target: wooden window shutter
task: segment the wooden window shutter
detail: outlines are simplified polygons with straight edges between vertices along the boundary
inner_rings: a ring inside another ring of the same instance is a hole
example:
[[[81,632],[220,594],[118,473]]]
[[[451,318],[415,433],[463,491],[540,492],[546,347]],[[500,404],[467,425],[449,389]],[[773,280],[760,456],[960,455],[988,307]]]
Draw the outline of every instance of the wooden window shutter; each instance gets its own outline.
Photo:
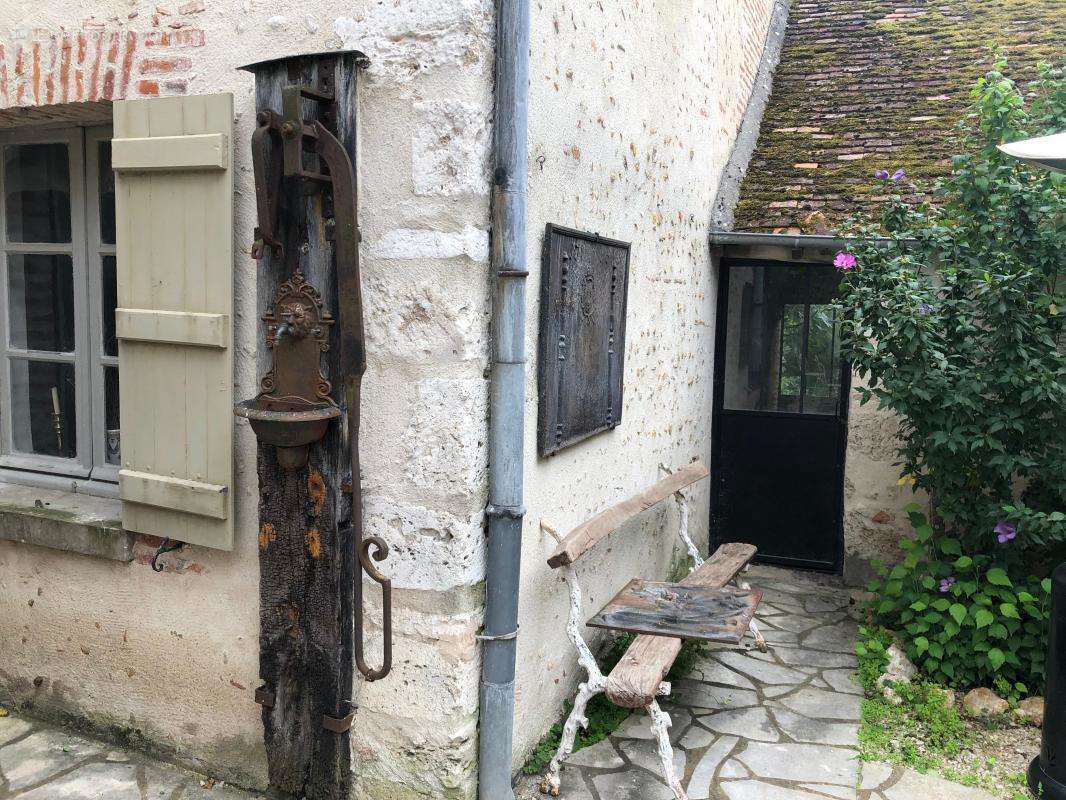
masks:
[[[232,95],[218,94],[115,102],[112,162],[116,174],[117,288],[116,330],[119,341],[121,446],[120,495],[123,501],[123,524],[126,529],[215,548],[232,549],[233,534],[233,254]]]

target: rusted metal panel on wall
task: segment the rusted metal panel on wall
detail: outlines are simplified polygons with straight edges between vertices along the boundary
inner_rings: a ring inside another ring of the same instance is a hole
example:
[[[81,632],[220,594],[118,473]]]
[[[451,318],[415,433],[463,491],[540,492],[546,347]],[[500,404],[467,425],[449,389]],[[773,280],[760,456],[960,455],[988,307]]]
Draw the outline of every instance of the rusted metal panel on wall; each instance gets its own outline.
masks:
[[[546,228],[543,250],[539,345],[539,419],[538,452],[545,457],[620,423],[622,411],[626,313],[630,244],[549,224]]]

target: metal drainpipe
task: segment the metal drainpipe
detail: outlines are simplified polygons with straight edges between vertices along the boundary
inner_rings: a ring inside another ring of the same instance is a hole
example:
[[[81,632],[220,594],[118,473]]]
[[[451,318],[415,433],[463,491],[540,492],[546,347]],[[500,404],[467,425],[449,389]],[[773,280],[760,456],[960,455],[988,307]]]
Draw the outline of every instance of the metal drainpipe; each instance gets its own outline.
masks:
[[[493,317],[493,362],[490,382],[489,431],[489,501],[487,507],[486,605],[483,635],[483,665],[480,697],[479,800],[514,800],[511,778],[515,692],[514,688],[523,514],[525,323],[527,143],[529,44],[529,0],[496,0],[495,103],[491,262],[496,275]]]

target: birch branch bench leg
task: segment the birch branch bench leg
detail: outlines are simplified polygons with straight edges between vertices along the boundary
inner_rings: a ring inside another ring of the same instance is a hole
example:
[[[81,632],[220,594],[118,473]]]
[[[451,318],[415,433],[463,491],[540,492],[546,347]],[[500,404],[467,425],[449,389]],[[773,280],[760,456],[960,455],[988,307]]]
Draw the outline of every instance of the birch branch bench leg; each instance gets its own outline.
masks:
[[[591,698],[602,692],[618,707],[647,710],[656,741],[663,778],[678,800],[688,799],[673,765],[673,751],[669,736],[670,716],[661,709],[656,698],[670,694],[671,685],[663,680],[679,654],[684,637],[739,643],[745,632],[751,631],[761,649],[766,648],[753,617],[762,593],[739,582],[738,574],[747,568],[756,551],[754,545],[738,543],[723,544],[704,562],[688,532],[689,510],[682,489],[709,475],[705,465],[693,461],[639,494],[611,507],[561,538],[544,520],[540,526],[560,543],[547,562],[554,569],[561,569],[569,589],[570,605],[567,632],[588,678],[580,684],[557,751],[542,782],[541,791],[559,796],[561,765],[573,750],[578,729],[587,727],[586,707]],[[672,495],[678,504],[679,537],[696,565],[688,576],[677,584],[654,584],[634,579],[588,624],[639,633],[610,675],[604,676],[581,633],[582,591],[574,563],[631,518]],[[731,593],[723,591],[732,582],[739,584]]]

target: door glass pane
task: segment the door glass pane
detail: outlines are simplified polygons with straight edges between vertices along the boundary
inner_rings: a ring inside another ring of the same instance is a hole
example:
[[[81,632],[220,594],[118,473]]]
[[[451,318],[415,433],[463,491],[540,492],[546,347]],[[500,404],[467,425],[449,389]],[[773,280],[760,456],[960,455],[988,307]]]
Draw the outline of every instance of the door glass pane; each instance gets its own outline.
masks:
[[[117,345],[115,315],[117,291],[116,274],[116,257],[104,255],[101,260],[102,281],[102,318],[103,349],[105,354],[109,356],[117,356]]]
[[[14,449],[21,452],[68,458],[76,457],[76,421],[75,378],[73,364],[12,359],[10,363],[11,375],[11,418]]]
[[[793,413],[838,414],[840,366],[838,329],[830,305],[840,278],[831,266],[816,265],[794,266],[730,266],[729,273],[724,367],[724,408],[730,410],[767,411]]]
[[[810,310],[810,326],[807,345],[806,376],[804,399],[804,413],[835,414],[838,408],[840,375],[839,346],[838,329],[832,307],[825,305],[811,305]]]
[[[107,463],[116,465],[120,463],[121,449],[119,414],[119,370],[114,367],[104,367],[105,406],[105,446],[104,450]]]
[[[38,242],[59,243],[71,241],[71,205],[68,146],[64,143],[10,145],[4,149],[4,191],[6,208],[7,238],[13,242]]]
[[[44,254],[10,254],[8,262],[8,292],[10,345],[16,348],[60,352],[74,351],[74,312],[73,267],[70,255]]]
[[[777,397],[773,407],[780,411],[800,411],[800,398],[802,386],[803,340],[805,306],[797,304],[785,304],[781,308],[779,360]]]
[[[98,146],[98,164],[99,168],[98,185],[101,242],[105,244],[115,244],[115,181],[111,163],[111,141],[99,141]]]

